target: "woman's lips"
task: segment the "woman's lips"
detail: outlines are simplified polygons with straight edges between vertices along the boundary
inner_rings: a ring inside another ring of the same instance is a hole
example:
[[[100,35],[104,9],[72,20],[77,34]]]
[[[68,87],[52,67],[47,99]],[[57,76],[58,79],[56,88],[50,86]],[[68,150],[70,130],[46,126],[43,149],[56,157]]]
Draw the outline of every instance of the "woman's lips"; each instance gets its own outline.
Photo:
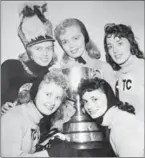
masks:
[[[115,60],[116,58],[117,60],[121,58],[122,56],[122,54],[113,55],[115,56]]]
[[[93,110],[95,111],[90,111],[89,110],[90,114],[95,114],[99,111],[97,110]]]
[[[55,107],[49,104],[45,104],[45,105],[47,108],[47,109],[52,111],[54,108]]]
[[[40,61],[46,62],[50,59],[48,57],[44,57],[40,59],[42,60]]]
[[[73,54],[76,54],[78,50],[78,48],[76,49],[71,50],[72,55]]]

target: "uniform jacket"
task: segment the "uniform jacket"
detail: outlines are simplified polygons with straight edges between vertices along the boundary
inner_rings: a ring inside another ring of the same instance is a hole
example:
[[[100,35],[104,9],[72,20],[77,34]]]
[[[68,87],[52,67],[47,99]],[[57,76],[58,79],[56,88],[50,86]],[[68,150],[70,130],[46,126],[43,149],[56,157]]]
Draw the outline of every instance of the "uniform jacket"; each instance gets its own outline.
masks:
[[[20,87],[24,85],[25,84],[31,84],[39,77],[41,77],[48,72],[48,67],[42,67],[36,64],[31,60],[28,57],[26,53],[25,53],[20,56],[20,60],[13,59],[7,60],[1,65],[1,103],[2,105],[7,102],[14,102],[17,98]]]
[[[2,157],[48,157],[48,155],[47,151],[35,152],[36,146],[40,138],[40,132],[38,124],[42,118],[42,116],[36,108],[34,104],[31,102],[30,101],[27,105],[25,104],[16,107],[4,114],[1,119],[1,151]]]
[[[134,106],[135,108],[136,116],[142,121],[144,121],[144,61],[143,59],[139,59],[134,56],[133,55],[132,60],[129,64],[124,66],[124,67],[117,72],[116,71],[116,75],[118,83],[117,87],[120,100],[125,101],[123,102],[128,102]]]
[[[110,142],[114,151],[118,157],[144,157],[144,123],[138,119],[137,118],[136,116],[125,111],[123,111],[119,109],[116,107],[111,107],[104,116],[103,119],[102,125],[104,126],[108,126],[108,127],[110,130]]]

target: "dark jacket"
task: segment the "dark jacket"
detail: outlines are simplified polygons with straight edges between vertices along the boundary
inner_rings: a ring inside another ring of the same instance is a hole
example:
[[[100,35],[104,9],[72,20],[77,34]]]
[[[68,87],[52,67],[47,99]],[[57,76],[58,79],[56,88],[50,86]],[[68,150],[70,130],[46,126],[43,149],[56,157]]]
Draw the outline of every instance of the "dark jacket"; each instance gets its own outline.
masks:
[[[45,75],[48,71],[48,67],[42,67],[38,65],[28,58],[26,54],[22,54],[20,57],[20,60],[13,59],[7,60],[1,65],[1,105],[2,105],[7,102],[13,102],[17,99],[18,93],[19,90],[21,86],[27,83],[33,83],[36,79]]]

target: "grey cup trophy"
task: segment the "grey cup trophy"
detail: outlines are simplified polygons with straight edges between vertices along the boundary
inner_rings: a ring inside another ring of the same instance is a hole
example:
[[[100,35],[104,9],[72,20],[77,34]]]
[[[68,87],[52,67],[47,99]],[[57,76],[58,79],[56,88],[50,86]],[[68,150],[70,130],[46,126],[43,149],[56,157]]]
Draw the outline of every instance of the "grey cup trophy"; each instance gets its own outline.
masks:
[[[80,84],[82,79],[86,79],[93,78],[98,72],[92,68],[80,66],[70,68],[62,69],[63,74],[65,74],[68,78],[68,79],[70,86],[67,94],[69,99],[73,101],[74,101],[76,110],[75,114],[72,117],[70,121],[65,123],[63,129],[63,133],[69,136],[72,147],[77,149],[80,150],[85,149],[106,148],[108,145],[108,141],[106,141],[102,132],[94,120],[92,119],[86,114],[82,111],[82,106],[80,101],[80,97],[78,93],[78,89],[79,85]]]

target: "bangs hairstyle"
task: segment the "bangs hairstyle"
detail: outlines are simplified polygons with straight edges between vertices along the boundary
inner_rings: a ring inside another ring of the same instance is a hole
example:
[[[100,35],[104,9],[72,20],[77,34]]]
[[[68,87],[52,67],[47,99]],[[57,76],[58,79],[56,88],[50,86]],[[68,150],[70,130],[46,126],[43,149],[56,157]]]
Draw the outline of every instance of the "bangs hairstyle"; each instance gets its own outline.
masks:
[[[111,65],[113,69],[117,71],[121,69],[121,67],[113,61],[113,60],[109,54],[108,48],[107,45],[107,38],[113,37],[111,36],[114,35],[114,39],[116,37],[121,38],[125,38],[129,41],[131,49],[131,51],[130,49],[132,55],[134,55],[138,58],[144,59],[144,57],[143,53],[139,48],[139,46],[136,40],[133,32],[130,26],[128,26],[121,24],[109,23],[111,24],[106,24],[104,29],[105,33],[104,40],[104,47],[106,54],[106,61]]]
[[[65,29],[72,26],[78,26],[80,29],[82,34],[83,34],[85,41],[86,50],[88,51],[88,55],[92,58],[99,59],[101,56],[101,54],[98,48],[94,42],[90,39],[88,32],[85,26],[82,21],[79,20],[74,18],[69,18],[71,19],[66,19],[63,21],[58,25],[56,27],[54,31],[55,37],[59,44],[62,48],[65,51],[61,43],[60,39],[60,35],[64,34],[65,33]],[[63,56],[64,62],[66,61],[66,63],[69,59],[69,57],[65,52]]]
[[[60,35],[65,33],[65,29],[72,26],[78,26],[80,29],[83,35],[85,40],[85,44],[87,44],[89,41],[89,35],[85,26],[80,20],[73,18],[69,18],[71,19],[66,19],[63,21],[58,25],[56,27],[54,31],[55,37],[56,39],[59,43],[61,47],[62,47],[60,39]]]
[[[115,95],[111,87],[105,80],[101,79],[100,79],[96,77],[96,78],[84,80],[82,80],[80,85],[79,86],[79,92],[81,100],[82,100],[82,96],[83,96],[85,92],[90,92],[96,90],[100,90],[105,94],[107,99],[108,107],[109,109],[112,106],[117,104],[119,100],[118,99]]]
[[[35,98],[37,93],[39,89],[43,84],[47,84],[54,83],[59,86],[62,87],[63,91],[64,90],[63,98],[62,102],[64,100],[67,95],[66,96],[66,91],[67,91],[69,86],[68,85],[68,81],[66,76],[58,69],[56,70],[52,70],[45,75],[44,78],[40,78],[34,82],[33,86],[31,87],[30,92],[31,99],[35,102]]]

